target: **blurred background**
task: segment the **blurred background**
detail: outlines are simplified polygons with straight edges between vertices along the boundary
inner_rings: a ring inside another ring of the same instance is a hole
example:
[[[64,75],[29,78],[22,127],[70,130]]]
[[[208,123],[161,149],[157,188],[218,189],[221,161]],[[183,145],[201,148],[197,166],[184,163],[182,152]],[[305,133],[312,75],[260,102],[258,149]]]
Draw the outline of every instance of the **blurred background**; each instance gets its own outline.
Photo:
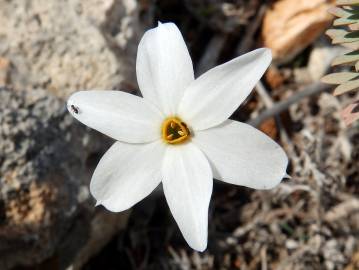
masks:
[[[327,0],[280,0],[276,1],[242,0],[86,0],[0,0],[0,269],[108,270],[129,269],[359,269],[359,130],[357,122],[346,128],[339,111],[359,97],[353,93],[334,98],[331,86],[318,83],[319,79],[329,71],[332,58],[346,51],[343,47],[331,45],[325,34],[333,19],[327,12],[334,2]],[[198,253],[188,247],[171,215],[160,189],[128,211],[121,213],[111,213],[100,207],[95,207],[88,188],[91,175],[100,158],[114,141],[87,128],[72,118],[65,108],[65,102],[71,93],[84,89],[117,89],[139,95],[135,74],[136,48],[144,31],[157,25],[158,21],[176,23],[183,34],[193,60],[197,76],[214,66],[263,45],[273,50],[274,61],[253,94],[230,118],[253,124],[281,144],[290,158],[288,172],[292,177],[271,191],[258,191],[215,182],[209,214],[209,243],[206,252]]]

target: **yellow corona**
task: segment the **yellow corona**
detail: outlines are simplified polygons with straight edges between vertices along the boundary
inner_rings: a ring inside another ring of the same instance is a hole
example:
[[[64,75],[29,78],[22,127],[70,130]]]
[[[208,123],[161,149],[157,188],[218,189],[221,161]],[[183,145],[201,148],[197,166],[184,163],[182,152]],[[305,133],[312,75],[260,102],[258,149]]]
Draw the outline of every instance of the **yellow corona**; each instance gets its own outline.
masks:
[[[162,137],[165,142],[169,144],[178,144],[186,142],[190,137],[191,136],[189,128],[187,126],[180,118],[176,117],[170,117],[165,120],[162,125]]]

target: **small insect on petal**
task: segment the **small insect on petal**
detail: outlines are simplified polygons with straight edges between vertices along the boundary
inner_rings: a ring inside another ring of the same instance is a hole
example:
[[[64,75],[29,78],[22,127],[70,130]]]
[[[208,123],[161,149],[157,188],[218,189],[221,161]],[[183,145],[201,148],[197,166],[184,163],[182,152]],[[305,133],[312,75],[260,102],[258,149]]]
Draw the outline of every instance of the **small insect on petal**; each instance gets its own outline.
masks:
[[[74,105],[71,105],[71,111],[76,114],[79,114],[80,111],[78,107]]]

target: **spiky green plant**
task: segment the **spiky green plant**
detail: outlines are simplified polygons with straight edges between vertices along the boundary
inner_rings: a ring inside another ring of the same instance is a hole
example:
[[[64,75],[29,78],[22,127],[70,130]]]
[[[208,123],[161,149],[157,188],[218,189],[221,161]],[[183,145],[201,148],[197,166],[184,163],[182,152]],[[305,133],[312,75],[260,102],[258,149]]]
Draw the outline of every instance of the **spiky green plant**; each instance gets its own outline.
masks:
[[[336,7],[332,8],[328,11],[336,17],[333,23],[334,28],[327,31],[326,33],[332,40],[332,44],[339,44],[351,50],[349,52],[335,58],[332,63],[332,66],[346,65],[349,66],[348,70],[329,74],[322,78],[322,81],[329,84],[333,84],[337,85],[334,91],[333,95],[340,95],[352,91],[359,90],[359,0],[336,0]],[[357,101],[343,109],[342,115],[346,123],[349,124],[359,119],[359,101]]]

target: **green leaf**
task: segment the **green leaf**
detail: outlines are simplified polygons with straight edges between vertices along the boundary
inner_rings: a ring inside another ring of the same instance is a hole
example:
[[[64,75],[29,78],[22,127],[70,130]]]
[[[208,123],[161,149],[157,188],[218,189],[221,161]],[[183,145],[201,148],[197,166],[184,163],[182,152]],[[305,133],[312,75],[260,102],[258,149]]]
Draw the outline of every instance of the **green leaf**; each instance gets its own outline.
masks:
[[[355,62],[359,61],[359,51],[354,51],[337,57],[333,60],[332,65],[333,66],[345,64],[352,64]]]
[[[348,25],[348,26],[351,31],[355,31],[359,30],[359,22],[352,24]]]
[[[336,3],[338,6],[355,5],[359,5],[359,0],[337,0]]]
[[[323,83],[332,84],[341,84],[353,79],[359,76],[359,74],[354,72],[337,72],[339,73],[335,73],[329,74],[323,77],[321,80]]]
[[[345,34],[349,33],[346,30],[342,29],[330,29],[326,31],[326,33],[329,37],[333,39],[336,38],[345,36]]]
[[[354,50],[359,50],[359,41],[355,41],[357,42],[346,43],[340,44],[343,46],[349,49]]]
[[[333,15],[337,17],[344,18],[346,18],[352,14],[352,13],[349,12],[349,11],[339,7],[332,7],[328,9],[328,12]]]
[[[359,13],[359,9],[356,8],[352,6],[353,7],[332,7],[328,9],[328,12],[333,15],[340,18],[346,18],[355,19]]]
[[[327,11],[337,17],[339,18],[335,20],[334,21],[333,25],[336,26],[350,25],[351,24],[358,23],[359,19],[359,11],[358,9],[342,8],[337,7],[332,7]]]
[[[349,81],[340,85],[339,86],[335,88],[333,95],[337,96],[345,93],[359,88],[359,80],[352,80],[354,81]]]
[[[359,41],[359,31],[355,31],[349,32],[343,29],[330,29],[326,31],[326,34],[332,38],[332,43],[334,44],[347,43]]]
[[[349,25],[357,22],[357,20],[354,20],[346,18],[337,18],[339,19],[335,19],[333,23],[334,26],[340,26]]]

